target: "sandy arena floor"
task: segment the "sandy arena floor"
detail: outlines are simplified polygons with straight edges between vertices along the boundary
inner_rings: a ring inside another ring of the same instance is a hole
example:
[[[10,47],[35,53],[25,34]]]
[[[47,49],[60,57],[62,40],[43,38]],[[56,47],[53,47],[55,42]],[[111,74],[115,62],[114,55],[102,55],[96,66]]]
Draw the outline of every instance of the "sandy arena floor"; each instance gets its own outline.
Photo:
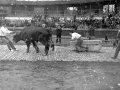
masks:
[[[103,48],[99,51],[101,52],[80,52],[78,53],[72,50],[71,49],[68,45],[68,47],[61,46],[57,46],[55,47],[55,51],[51,51],[51,48],[48,55],[49,56],[44,56],[44,46],[39,45],[40,51],[40,53],[36,53],[34,48],[31,45],[30,52],[31,53],[26,53],[26,47],[27,49],[26,45],[16,45],[15,47],[19,49],[19,51],[15,51],[13,52],[9,51],[6,45],[0,45],[0,51],[1,49],[0,56],[0,60],[8,60],[21,61],[19,60],[34,61],[40,60],[45,61],[101,61],[99,62],[103,61],[112,62],[110,61],[116,62],[120,62],[120,56],[119,54],[118,59],[111,59],[111,58],[114,54],[115,50],[114,48],[114,51],[112,47],[101,47]]]
[[[56,46],[55,51],[50,50],[48,56],[44,56],[44,46],[39,45],[40,51],[40,53],[36,53],[34,48],[31,45],[30,52],[31,53],[26,53],[26,45],[15,45],[15,47],[19,49],[19,51],[15,51],[13,52],[9,51],[6,45],[0,45],[0,90],[120,90],[120,55],[117,57],[119,58],[114,60],[110,58],[114,55],[114,51],[112,47],[104,47],[99,51],[101,52],[82,52],[78,53],[74,51],[72,51],[70,47],[60,46]]]
[[[120,63],[112,62],[97,62],[79,61],[81,62],[73,61],[72,62],[64,61],[40,61],[0,61],[0,90],[120,90]]]

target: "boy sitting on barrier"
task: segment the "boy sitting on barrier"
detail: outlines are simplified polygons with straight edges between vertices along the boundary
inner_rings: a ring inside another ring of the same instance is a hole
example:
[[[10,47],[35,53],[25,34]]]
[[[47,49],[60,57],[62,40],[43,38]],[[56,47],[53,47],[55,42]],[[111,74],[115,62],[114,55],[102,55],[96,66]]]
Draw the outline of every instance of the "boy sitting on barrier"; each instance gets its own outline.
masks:
[[[86,52],[87,50],[88,52],[88,47],[86,47],[82,46],[83,40],[81,36],[82,35],[75,32],[71,31],[70,33],[71,37],[71,40],[77,40],[76,45],[75,43],[76,50],[79,50],[79,48],[84,48]]]

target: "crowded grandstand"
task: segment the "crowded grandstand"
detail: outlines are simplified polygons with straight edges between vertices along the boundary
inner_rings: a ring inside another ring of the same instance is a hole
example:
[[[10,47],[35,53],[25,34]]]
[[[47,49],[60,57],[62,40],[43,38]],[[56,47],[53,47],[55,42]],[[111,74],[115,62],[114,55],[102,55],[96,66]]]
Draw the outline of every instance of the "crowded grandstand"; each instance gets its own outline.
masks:
[[[1,4],[0,9],[1,22],[4,21],[8,27],[21,27],[30,26],[34,21],[34,25],[39,27],[40,26],[44,23],[49,24],[49,26],[55,28],[56,26],[56,24],[60,24],[62,28],[75,28],[76,30],[81,29],[87,29],[91,24],[95,26],[94,27],[98,29],[100,28],[115,29],[119,28],[120,22],[119,9],[120,9],[118,0],[77,0],[2,0],[0,4]]]

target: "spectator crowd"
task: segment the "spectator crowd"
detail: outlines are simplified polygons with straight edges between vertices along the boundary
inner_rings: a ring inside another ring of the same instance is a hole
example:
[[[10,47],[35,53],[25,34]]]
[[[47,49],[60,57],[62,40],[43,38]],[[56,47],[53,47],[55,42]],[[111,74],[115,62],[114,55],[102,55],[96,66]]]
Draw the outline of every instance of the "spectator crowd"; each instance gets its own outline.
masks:
[[[46,16],[38,15],[32,16],[34,17],[30,20],[13,20],[15,21],[11,20],[5,20],[7,26],[10,27],[23,27],[31,25],[31,23],[34,23],[34,25],[39,27],[40,26],[44,23],[45,23],[49,26],[54,28],[55,26],[56,28],[56,24],[62,25],[60,26],[63,28],[73,28],[77,30],[79,28],[85,28],[91,25],[92,25],[97,29],[102,28],[113,29],[117,29],[120,25],[120,16],[114,15],[114,16],[110,14],[111,15],[105,16],[100,19],[95,18],[94,16],[89,18],[78,18],[78,17],[73,19],[67,18],[67,19],[59,17],[49,17],[45,15]]]

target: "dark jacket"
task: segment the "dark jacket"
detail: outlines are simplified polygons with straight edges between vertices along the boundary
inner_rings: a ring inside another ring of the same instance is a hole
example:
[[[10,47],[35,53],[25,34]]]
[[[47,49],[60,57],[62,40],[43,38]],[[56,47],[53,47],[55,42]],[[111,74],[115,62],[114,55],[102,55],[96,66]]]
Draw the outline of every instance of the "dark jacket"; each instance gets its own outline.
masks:
[[[88,31],[88,32],[90,36],[94,36],[95,32],[95,31],[94,27],[90,27]]]
[[[56,31],[56,35],[61,35],[62,33],[62,29],[60,28],[58,29],[57,27]]]

